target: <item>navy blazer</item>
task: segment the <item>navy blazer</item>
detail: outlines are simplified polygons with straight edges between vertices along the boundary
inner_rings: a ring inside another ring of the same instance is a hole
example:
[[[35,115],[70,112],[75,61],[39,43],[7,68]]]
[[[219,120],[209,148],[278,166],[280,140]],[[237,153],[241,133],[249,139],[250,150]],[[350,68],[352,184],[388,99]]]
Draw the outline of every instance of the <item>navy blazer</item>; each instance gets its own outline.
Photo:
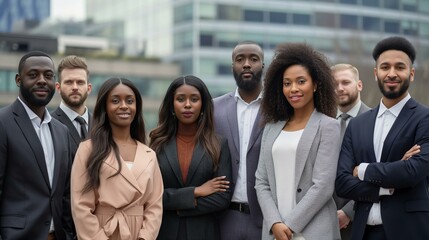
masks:
[[[67,128],[54,118],[49,124],[55,151],[55,162],[52,187],[50,185],[42,146],[27,113],[21,102],[17,99],[14,103],[0,110],[0,239],[27,239],[46,240],[50,229],[51,219],[53,219],[56,239],[61,240],[70,239],[73,231],[73,225],[70,208],[70,184],[71,158],[69,133]]]
[[[64,111],[59,107],[58,107],[53,111],[51,113],[52,117],[56,119],[62,123],[62,124],[66,125],[69,130],[70,135],[72,140],[71,143],[73,158],[81,141],[81,138],[79,133],[76,129],[73,123]],[[90,129],[91,117],[91,113],[88,114],[89,119],[88,126],[88,133]]]
[[[231,92],[214,99],[215,131],[221,136],[228,139],[229,148],[231,153],[232,173],[233,175],[232,192],[234,191],[234,187],[237,179],[239,169],[240,157],[240,144],[237,115],[237,103],[234,96],[234,92]],[[247,194],[251,217],[254,224],[258,227],[262,228],[262,214],[256,194],[255,185],[255,174],[258,164],[261,145],[261,140],[263,133],[263,124],[260,110],[259,109],[250,137],[247,152],[246,161]]]
[[[221,150],[218,169],[215,172],[211,157],[205,152],[203,146],[197,143],[194,150],[188,172],[187,178],[185,183],[183,182],[177,154],[176,138],[174,136],[157,155],[164,185],[163,204],[163,217],[160,231],[157,239],[163,239],[167,240],[176,239],[180,228],[186,225],[186,229],[181,229],[180,231],[186,230],[187,235],[187,239],[203,239],[208,240],[220,238],[219,226],[217,217],[217,213],[226,209],[229,205],[231,197],[231,191],[222,192],[218,192],[205,197],[200,197],[195,200],[194,193],[195,187],[199,186],[212,179],[219,176],[226,176],[227,181],[231,181],[231,159],[226,139],[221,141]]]
[[[410,98],[405,105],[394,123],[384,142],[380,163],[376,162],[373,140],[375,121],[379,107],[370,110],[351,120],[346,130],[339,159],[336,182],[336,191],[339,196],[355,200],[355,214],[352,231],[352,240],[362,240],[370,209],[374,203],[381,202],[381,215],[387,239],[429,239],[429,228],[425,227],[429,221],[429,195],[428,191],[429,163],[429,109]],[[361,163],[371,163],[367,166],[363,182],[352,175],[354,167]],[[421,152],[405,161],[401,160],[404,154],[415,144],[420,144]],[[379,187],[395,189],[392,196],[379,196]]]

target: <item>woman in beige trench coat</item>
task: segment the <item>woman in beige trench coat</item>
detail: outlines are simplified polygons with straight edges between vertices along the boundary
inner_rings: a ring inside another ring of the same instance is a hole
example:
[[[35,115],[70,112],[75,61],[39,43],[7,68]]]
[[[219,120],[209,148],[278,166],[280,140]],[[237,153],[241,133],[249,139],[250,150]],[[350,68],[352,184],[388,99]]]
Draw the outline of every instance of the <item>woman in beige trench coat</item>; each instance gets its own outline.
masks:
[[[71,201],[73,218],[76,228],[78,239],[83,240],[112,240],[116,239],[125,240],[152,240],[157,238],[162,218],[162,206],[163,184],[155,152],[145,145],[145,134],[142,113],[142,99],[136,87],[128,79],[112,78],[104,83],[99,91],[93,115],[93,126],[91,132],[90,139],[81,143],[76,154],[71,173]]]

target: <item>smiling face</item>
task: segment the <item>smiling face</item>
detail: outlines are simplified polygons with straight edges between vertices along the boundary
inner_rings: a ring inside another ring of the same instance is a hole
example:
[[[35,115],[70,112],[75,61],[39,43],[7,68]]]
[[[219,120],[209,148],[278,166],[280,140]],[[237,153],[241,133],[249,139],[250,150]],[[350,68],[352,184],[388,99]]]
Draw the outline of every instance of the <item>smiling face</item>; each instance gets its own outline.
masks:
[[[300,65],[292,65],[285,70],[283,76],[283,93],[286,99],[293,108],[295,112],[303,110],[314,110],[314,105],[313,94],[316,88],[316,87],[313,83],[313,81],[306,68]]]
[[[136,112],[136,98],[133,90],[129,87],[123,84],[120,84],[115,87],[109,92],[106,104],[106,111],[112,128],[129,128],[135,116]]]
[[[414,79],[414,71],[415,71],[407,54],[401,51],[397,50],[389,50],[382,53],[377,60],[377,65],[374,71],[380,90],[385,98],[392,100],[398,100],[395,102],[398,102],[406,96],[410,84]]]
[[[201,113],[202,103],[202,98],[200,93],[197,88],[193,86],[184,84],[176,89],[174,96],[174,111],[175,115],[180,123],[185,125],[196,124]]]
[[[55,93],[54,89],[55,85],[54,69],[54,65],[51,59],[45,56],[33,56],[26,59],[23,65],[22,69],[20,73],[16,75],[15,80],[20,89],[20,97],[22,101],[34,111],[34,107],[35,108],[45,107],[50,101]]]
[[[61,81],[56,83],[56,87],[57,91],[61,94],[61,97],[65,104],[71,108],[78,108],[84,105],[88,95],[91,92],[92,86],[88,81],[88,75],[85,69],[80,68],[70,69],[66,69],[68,68],[62,70],[60,77]]]

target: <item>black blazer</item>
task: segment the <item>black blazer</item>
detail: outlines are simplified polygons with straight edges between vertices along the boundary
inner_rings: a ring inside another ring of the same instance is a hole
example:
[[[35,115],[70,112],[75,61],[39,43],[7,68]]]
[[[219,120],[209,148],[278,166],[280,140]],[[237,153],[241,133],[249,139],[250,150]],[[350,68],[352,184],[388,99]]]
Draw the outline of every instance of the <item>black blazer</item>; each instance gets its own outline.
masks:
[[[199,186],[217,176],[226,176],[227,181],[231,181],[231,162],[227,141],[223,140],[221,143],[221,152],[219,164],[217,171],[213,171],[213,164],[211,159],[200,144],[195,145],[194,151],[188,173],[186,183],[183,183],[177,155],[176,139],[175,137],[167,143],[162,151],[157,154],[158,160],[164,183],[163,206],[163,217],[158,239],[163,239],[168,240],[172,239],[176,240],[180,226],[187,228],[179,230],[187,232],[187,239],[201,239],[208,240],[220,238],[219,226],[216,214],[220,212],[228,207],[232,196],[230,191],[220,192],[204,197],[199,197],[195,206],[194,193],[195,186]]]
[[[376,162],[373,140],[375,123],[379,107],[370,110],[351,120],[346,130],[339,159],[336,182],[336,191],[339,196],[355,200],[355,213],[352,231],[352,240],[362,240],[370,209],[374,203],[381,202],[381,215],[387,239],[429,239],[429,228],[425,227],[429,221],[429,195],[428,191],[429,181],[429,109],[410,98],[403,108],[395,121],[384,142],[380,163]],[[352,175],[354,167],[364,162],[368,163],[363,182]],[[401,160],[404,154],[415,144],[419,144],[422,151],[405,162]],[[395,189],[392,196],[379,196],[379,187]]]
[[[73,158],[81,141],[81,138],[79,133],[70,119],[60,107],[58,107],[53,111],[51,113],[52,117],[55,118],[63,124],[66,125],[69,130],[70,135],[72,140],[71,143]],[[91,117],[91,113],[89,113],[88,131],[88,133],[90,129]]]
[[[70,180],[71,162],[70,142],[68,129],[54,118],[49,124],[50,130],[52,135],[55,153],[55,162],[52,189],[50,185],[42,146],[22,103],[17,99],[14,103],[0,110],[0,239],[27,239],[46,240],[48,235],[52,217],[55,229],[55,235],[57,240],[71,239],[73,226],[70,208]]]

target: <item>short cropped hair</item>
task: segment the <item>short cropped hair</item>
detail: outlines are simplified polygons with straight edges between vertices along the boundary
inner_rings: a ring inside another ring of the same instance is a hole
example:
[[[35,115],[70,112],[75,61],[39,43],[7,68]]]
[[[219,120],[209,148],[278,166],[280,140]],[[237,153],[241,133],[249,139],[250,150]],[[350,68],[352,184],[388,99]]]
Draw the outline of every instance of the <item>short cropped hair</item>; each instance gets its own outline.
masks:
[[[58,66],[57,75],[58,73],[58,81],[61,82],[61,72],[65,69],[84,69],[86,72],[88,77],[89,73],[88,67],[86,61],[86,59],[85,58],[73,55],[68,55],[70,56],[67,56],[61,60]]]
[[[46,53],[41,51],[31,51],[21,57],[18,67],[18,74],[21,74],[21,72],[23,68],[23,66],[26,60],[31,57],[40,56],[48,57],[53,62],[51,57]]]
[[[396,50],[401,51],[407,54],[411,61],[411,63],[415,63],[414,62],[416,55],[415,49],[411,43],[406,39],[402,37],[396,36],[392,36],[394,37],[389,37],[384,39],[377,43],[373,50],[372,54],[375,61],[377,61],[380,55],[384,52],[390,50]]]
[[[332,73],[339,72],[337,71],[350,70],[352,72],[355,77],[355,80],[358,81],[359,79],[359,72],[357,68],[350,64],[344,63],[338,63],[340,64],[333,65],[331,68]]]

